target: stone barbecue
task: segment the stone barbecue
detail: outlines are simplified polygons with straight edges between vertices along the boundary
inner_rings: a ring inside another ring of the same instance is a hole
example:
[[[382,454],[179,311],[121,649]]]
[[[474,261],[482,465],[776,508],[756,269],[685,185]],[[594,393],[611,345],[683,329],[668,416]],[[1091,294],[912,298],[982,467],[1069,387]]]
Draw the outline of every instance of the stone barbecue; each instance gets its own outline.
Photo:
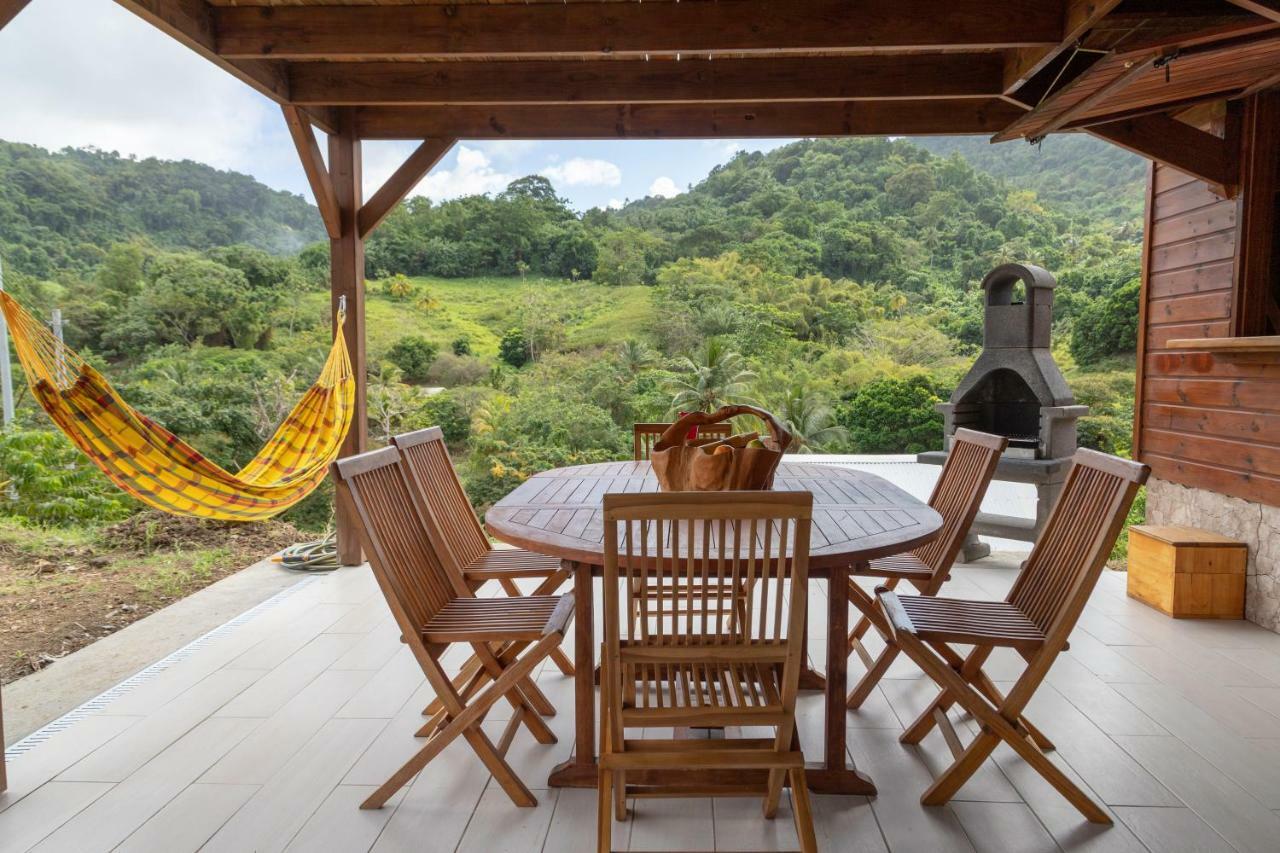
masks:
[[[995,475],[1000,479],[1037,485],[1037,508],[1035,520],[980,512],[965,547],[965,559],[976,559],[990,551],[975,539],[978,533],[1028,541],[1035,540],[1063,483],[1070,460],[1077,447],[1076,420],[1089,412],[1088,406],[1078,405],[1050,351],[1054,278],[1048,271],[1030,264],[1005,264],[991,271],[982,282],[984,293],[984,345],[979,357],[946,403],[936,406],[944,417],[944,447],[949,451],[955,431],[965,427],[1008,437],[1009,444]],[[947,450],[920,454],[919,462],[943,464]]]

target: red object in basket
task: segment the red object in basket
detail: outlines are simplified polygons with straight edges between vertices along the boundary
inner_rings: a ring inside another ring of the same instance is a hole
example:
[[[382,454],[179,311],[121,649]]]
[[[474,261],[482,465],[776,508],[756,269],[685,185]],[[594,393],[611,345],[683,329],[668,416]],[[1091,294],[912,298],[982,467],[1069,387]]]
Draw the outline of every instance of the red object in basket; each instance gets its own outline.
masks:
[[[698,432],[698,426],[695,425],[691,427],[686,437],[686,440],[693,440],[697,438]],[[678,414],[678,418],[682,418],[689,413],[681,410]]]

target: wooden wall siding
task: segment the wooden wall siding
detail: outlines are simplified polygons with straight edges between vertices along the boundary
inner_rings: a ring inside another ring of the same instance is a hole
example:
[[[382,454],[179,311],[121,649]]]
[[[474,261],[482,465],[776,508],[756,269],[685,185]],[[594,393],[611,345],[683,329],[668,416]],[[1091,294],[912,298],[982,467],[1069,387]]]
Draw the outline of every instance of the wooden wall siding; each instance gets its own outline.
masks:
[[[1152,171],[1145,264],[1137,441],[1139,458],[1151,465],[1156,475],[1170,481],[1270,504],[1280,504],[1280,363],[1222,357],[1211,352],[1171,350],[1168,342],[1181,338],[1230,337],[1234,328],[1238,201],[1218,198],[1204,183],[1158,163]]]

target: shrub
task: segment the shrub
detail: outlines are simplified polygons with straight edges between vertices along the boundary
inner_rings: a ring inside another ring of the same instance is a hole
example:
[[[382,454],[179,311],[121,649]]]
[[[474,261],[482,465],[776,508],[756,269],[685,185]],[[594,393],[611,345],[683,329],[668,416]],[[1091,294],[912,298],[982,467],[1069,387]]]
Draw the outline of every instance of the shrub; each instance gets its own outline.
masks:
[[[112,483],[60,432],[48,430],[0,431],[0,512],[42,525],[66,525],[119,520],[133,513],[138,507],[136,502]]]
[[[1096,365],[1108,356],[1136,351],[1140,280],[1134,279],[1113,292],[1086,304],[1072,326],[1069,348],[1073,357],[1082,366]]]
[[[387,352],[387,358],[399,368],[404,379],[410,382],[422,382],[427,380],[430,369],[436,359],[438,351],[437,346],[419,335],[409,335],[398,340]]]
[[[470,435],[471,427],[471,418],[467,406],[454,395],[448,392],[443,392],[429,396],[420,408],[419,419],[441,428],[446,442],[453,447],[459,447],[465,443]]]
[[[513,367],[519,368],[530,360],[530,349],[528,340],[523,330],[518,328],[511,328],[502,337],[499,344],[499,355],[502,360]]]
[[[450,346],[452,353],[456,356],[463,356],[472,354],[471,342],[469,338],[464,335],[452,341]]]
[[[887,378],[869,382],[850,398],[836,407],[837,421],[846,428],[853,451],[867,453],[913,453],[942,448],[942,418],[933,407],[942,400],[931,382],[921,375],[907,379]]]

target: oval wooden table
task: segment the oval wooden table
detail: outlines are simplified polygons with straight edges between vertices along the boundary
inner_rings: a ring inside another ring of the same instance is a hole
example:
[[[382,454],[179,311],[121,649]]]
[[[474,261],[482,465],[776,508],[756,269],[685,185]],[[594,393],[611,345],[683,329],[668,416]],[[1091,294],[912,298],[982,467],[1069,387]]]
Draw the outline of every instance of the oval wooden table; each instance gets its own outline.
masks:
[[[941,517],[931,508],[879,476],[842,467],[806,464],[785,460],[777,470],[775,490],[809,490],[814,496],[810,559],[811,576],[828,580],[825,742],[824,762],[806,770],[810,788],[821,793],[872,795],[876,790],[870,778],[848,765],[846,747],[847,640],[849,570],[874,558],[911,549],[932,539],[941,527]],[[558,787],[595,787],[598,775],[596,763],[594,665],[597,648],[594,630],[592,577],[602,574],[603,556],[602,498],[605,493],[658,491],[657,482],[647,461],[627,461],[556,469],[532,476],[488,511],[485,524],[495,537],[513,545],[560,558],[573,573],[575,597],[575,707],[576,746],[574,758],[554,768],[548,784]]]

